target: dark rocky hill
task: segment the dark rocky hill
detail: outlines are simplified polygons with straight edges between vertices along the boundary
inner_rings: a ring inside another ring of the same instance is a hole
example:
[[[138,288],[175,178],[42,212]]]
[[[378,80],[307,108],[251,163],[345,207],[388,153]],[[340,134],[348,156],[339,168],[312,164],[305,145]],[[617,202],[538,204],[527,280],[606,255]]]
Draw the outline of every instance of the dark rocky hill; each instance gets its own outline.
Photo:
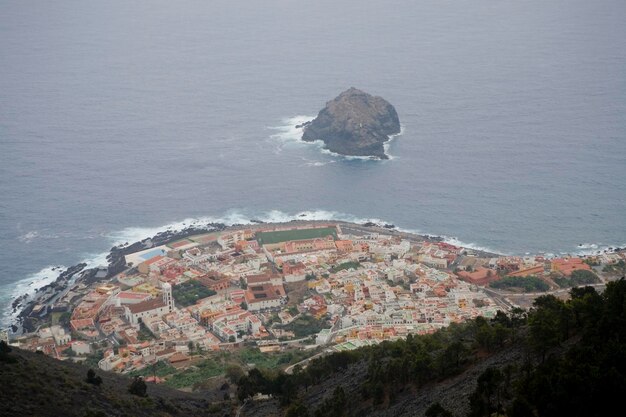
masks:
[[[464,370],[461,374],[430,383],[417,387],[408,385],[396,388],[392,398],[387,397],[379,404],[373,404],[373,400],[364,398],[362,394],[362,384],[368,380],[368,364],[364,361],[349,365],[346,369],[335,373],[321,383],[312,385],[301,392],[301,402],[307,410],[315,410],[326,401],[332,401],[334,391],[339,387],[345,392],[348,404],[344,411],[346,416],[409,417],[424,416],[426,412],[433,404],[438,403],[455,416],[466,416],[470,410],[470,397],[476,388],[476,382],[480,375],[491,367],[502,368],[510,364],[519,363],[523,360],[523,349],[519,346],[510,346],[481,360]],[[267,417],[280,415],[282,408],[278,400],[250,402],[241,413],[241,417]],[[311,416],[316,415],[310,411]]]
[[[353,156],[368,156],[383,159],[389,159],[384,150],[384,143],[389,140],[390,135],[400,133],[400,122],[395,108],[388,102],[380,97],[371,95],[355,88],[350,88],[334,99],[328,102],[313,121],[305,123],[302,139],[309,142],[321,140],[325,143],[325,148],[339,154]]]
[[[146,397],[134,395],[127,391],[133,379],[116,374],[95,370],[95,376],[102,379],[99,385],[87,382],[88,368],[83,365],[60,361],[46,356],[13,348],[7,353],[5,344],[0,353],[0,417],[25,416],[33,417],[54,416],[81,417],[188,416],[229,416],[234,414],[234,404],[230,401],[223,401],[223,392],[188,393],[148,383]]]

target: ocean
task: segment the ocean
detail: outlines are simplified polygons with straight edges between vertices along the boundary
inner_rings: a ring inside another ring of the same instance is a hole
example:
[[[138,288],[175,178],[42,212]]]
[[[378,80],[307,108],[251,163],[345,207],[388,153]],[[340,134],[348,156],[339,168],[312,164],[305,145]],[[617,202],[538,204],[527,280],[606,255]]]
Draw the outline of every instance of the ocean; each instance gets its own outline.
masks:
[[[388,222],[406,230],[445,236],[449,241],[508,254],[592,252],[626,244],[626,4],[621,0],[502,0],[395,0],[366,2],[353,0],[182,1],[2,1],[0,11],[0,295],[1,325],[8,325],[10,300],[56,278],[55,266],[70,266],[86,259],[91,266],[105,263],[105,254],[113,244],[141,239],[167,227],[182,227],[192,222],[217,221],[232,224],[256,219],[268,221],[306,218]],[[387,146],[391,161],[373,161],[340,157],[299,141],[296,123],[313,118],[326,102],[352,86],[383,97],[396,106],[404,131]]]

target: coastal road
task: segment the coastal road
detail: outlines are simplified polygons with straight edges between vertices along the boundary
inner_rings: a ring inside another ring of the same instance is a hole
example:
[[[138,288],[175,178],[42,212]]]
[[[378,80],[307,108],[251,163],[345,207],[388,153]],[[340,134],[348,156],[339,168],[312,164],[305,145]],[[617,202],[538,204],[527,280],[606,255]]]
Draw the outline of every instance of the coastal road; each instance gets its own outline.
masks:
[[[506,297],[505,295],[486,287],[481,287],[485,293],[486,293],[501,307],[508,311],[516,307],[516,305],[512,304]]]

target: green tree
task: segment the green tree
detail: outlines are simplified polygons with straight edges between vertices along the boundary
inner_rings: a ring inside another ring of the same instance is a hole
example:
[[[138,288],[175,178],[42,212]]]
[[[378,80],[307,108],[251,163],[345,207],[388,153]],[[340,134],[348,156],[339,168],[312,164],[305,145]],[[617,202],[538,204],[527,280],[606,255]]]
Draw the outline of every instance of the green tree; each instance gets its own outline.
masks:
[[[564,303],[552,295],[546,295],[537,298],[534,302],[535,309],[531,313],[529,317],[530,333],[530,343],[532,347],[542,358],[542,363],[545,359],[545,356],[549,349],[555,347],[560,343],[561,337],[561,311],[564,307]]]
[[[453,414],[442,406],[439,402],[434,402],[436,403],[431,404],[429,408],[427,409],[425,413],[425,417],[453,417]]]
[[[498,347],[503,347],[505,342],[509,336],[511,331],[501,323],[497,323],[493,325],[493,339],[495,343]]]
[[[243,370],[240,366],[233,364],[226,366],[225,374],[226,378],[231,381],[231,383],[237,384],[240,380],[245,374]]]
[[[101,377],[96,375],[95,371],[93,369],[89,369],[87,373],[87,375],[86,382],[87,382],[94,385],[99,386],[102,384],[102,379]]]
[[[483,317],[478,316],[475,320],[475,324],[476,328],[475,333],[475,339],[478,346],[489,351],[491,350],[495,343],[495,334],[494,330],[487,320]]]
[[[309,412],[306,406],[304,405],[300,402],[296,402],[291,404],[289,408],[288,408],[285,416],[288,417],[309,417]]]
[[[506,391],[505,378],[502,372],[498,368],[489,367],[478,377],[476,390],[470,397],[470,417],[488,417],[495,413],[501,413],[503,410],[502,402]]]
[[[13,350],[12,349],[5,341],[0,341],[0,353],[9,353]]]
[[[135,376],[137,377],[134,377],[128,389],[129,393],[141,397],[146,397],[147,395],[147,386],[143,378],[139,376]]]
[[[0,362],[7,363],[16,363],[17,359],[15,357],[8,355],[12,352],[12,348],[4,341],[0,341]]]

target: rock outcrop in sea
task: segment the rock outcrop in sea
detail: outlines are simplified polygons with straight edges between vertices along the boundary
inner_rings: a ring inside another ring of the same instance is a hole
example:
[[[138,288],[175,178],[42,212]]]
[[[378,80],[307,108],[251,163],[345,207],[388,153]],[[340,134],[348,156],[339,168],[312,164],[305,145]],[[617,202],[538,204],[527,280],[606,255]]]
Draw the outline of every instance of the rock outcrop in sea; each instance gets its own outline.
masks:
[[[398,115],[393,105],[380,97],[374,96],[352,87],[327,103],[315,119],[300,126],[304,128],[302,140],[309,142],[322,140],[329,151],[343,155],[352,156],[366,156],[381,159],[388,159],[383,144],[388,141],[391,135],[400,133],[400,124]]]

